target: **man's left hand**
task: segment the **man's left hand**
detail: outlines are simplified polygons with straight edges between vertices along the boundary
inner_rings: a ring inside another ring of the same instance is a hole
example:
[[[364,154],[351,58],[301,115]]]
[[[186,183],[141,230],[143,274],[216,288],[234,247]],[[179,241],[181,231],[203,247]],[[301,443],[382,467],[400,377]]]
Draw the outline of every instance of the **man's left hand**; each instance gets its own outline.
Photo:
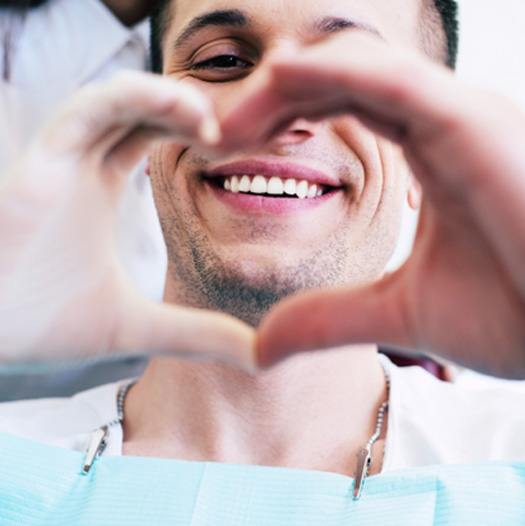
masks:
[[[364,34],[345,34],[271,66],[264,79],[225,120],[223,130],[231,148],[241,144],[260,145],[297,118],[324,118],[341,114],[354,114],[373,130],[400,144],[425,196],[418,233],[412,256],[398,272],[364,288],[312,291],[284,301],[271,312],[261,326],[258,347],[260,362],[268,365],[294,352],[369,342],[434,353],[452,361],[490,374],[525,378],[525,117],[505,99],[462,85],[449,71],[423,58],[390,47]]]

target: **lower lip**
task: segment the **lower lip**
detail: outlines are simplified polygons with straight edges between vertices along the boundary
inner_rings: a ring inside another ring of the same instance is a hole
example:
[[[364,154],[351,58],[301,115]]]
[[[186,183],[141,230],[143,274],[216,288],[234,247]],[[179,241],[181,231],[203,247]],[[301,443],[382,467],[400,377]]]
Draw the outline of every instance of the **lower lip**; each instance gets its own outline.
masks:
[[[244,212],[274,214],[284,214],[308,210],[310,210],[324,203],[338,195],[341,190],[331,191],[319,197],[302,199],[296,198],[274,198],[252,194],[236,193],[225,190],[207,182],[204,183],[214,194],[218,199],[231,207]]]

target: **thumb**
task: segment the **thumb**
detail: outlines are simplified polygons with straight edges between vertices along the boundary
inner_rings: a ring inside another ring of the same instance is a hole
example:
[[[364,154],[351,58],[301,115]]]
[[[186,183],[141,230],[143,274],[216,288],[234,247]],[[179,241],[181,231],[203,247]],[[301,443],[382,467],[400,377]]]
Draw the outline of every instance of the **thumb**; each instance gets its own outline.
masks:
[[[258,363],[262,366],[269,366],[290,355],[300,352],[332,348],[350,344],[381,343],[401,347],[408,346],[408,325],[401,299],[398,273],[391,275],[372,285],[354,289],[339,288],[307,292],[286,300],[275,307],[264,319],[259,330],[256,349]]]
[[[252,328],[237,319],[225,314],[200,309],[164,304],[158,304],[138,297],[126,317],[126,321],[117,337],[116,350],[123,352],[133,350],[150,354],[161,354],[201,360],[214,359],[252,371],[255,367],[254,350],[254,332]]]

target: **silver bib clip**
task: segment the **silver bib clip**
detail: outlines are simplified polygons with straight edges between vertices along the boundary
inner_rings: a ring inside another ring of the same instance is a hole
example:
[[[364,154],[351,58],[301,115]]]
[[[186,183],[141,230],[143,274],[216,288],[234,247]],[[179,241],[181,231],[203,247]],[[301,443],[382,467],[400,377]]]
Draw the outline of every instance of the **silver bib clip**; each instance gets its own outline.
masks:
[[[103,426],[95,431],[92,435],[90,443],[85,456],[83,466],[81,471],[82,475],[87,475],[91,469],[95,461],[103,452],[107,445],[107,439],[109,432],[109,426]]]

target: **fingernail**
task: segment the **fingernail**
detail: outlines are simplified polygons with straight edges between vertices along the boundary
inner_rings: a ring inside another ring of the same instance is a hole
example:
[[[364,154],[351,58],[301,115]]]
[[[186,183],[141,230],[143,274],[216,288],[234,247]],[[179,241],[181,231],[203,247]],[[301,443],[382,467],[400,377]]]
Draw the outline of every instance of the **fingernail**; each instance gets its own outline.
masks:
[[[243,352],[241,356],[238,357],[238,364],[243,371],[247,373],[252,375],[256,375],[260,370],[259,364],[258,363],[255,349],[253,347],[247,352]]]
[[[203,142],[210,145],[214,145],[218,143],[221,139],[221,132],[220,127],[216,119],[212,117],[207,117],[201,124],[199,130],[199,135]]]
[[[254,350],[252,359],[255,365],[259,371],[264,371],[270,369],[284,360],[278,353],[272,352],[268,352],[268,348],[261,347],[260,343],[259,341]]]
[[[241,370],[250,375],[254,376],[261,372],[262,369],[254,364],[250,364],[242,363],[240,366]]]
[[[226,355],[222,354],[218,355],[209,355],[212,360],[244,372],[253,376],[258,374],[261,370],[261,368],[255,360],[253,353],[250,351],[234,355]]]

